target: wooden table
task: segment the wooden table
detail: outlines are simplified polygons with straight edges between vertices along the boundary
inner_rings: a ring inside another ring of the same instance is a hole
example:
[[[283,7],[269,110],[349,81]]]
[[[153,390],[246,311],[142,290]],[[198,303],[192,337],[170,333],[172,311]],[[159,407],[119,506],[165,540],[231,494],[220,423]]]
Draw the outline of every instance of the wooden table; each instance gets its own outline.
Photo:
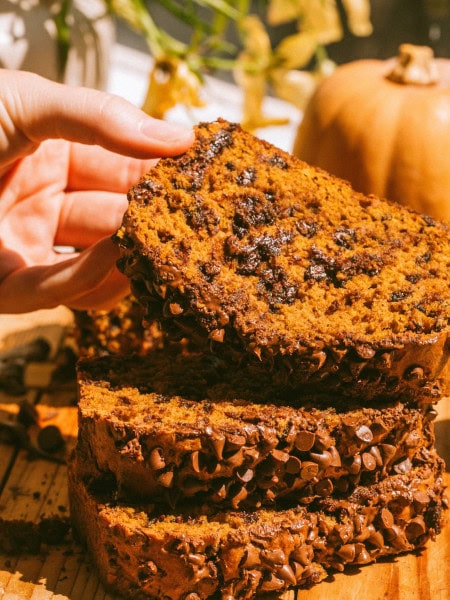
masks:
[[[427,544],[426,549],[416,555],[411,554],[337,574],[311,589],[270,597],[288,600],[450,600],[450,524],[434,541]],[[43,362],[29,362],[25,368],[26,399],[37,405],[42,422],[57,423],[65,438],[67,452],[76,441],[76,387],[69,377],[55,380],[54,375],[67,349],[73,347],[70,336],[72,321],[69,311],[59,310],[45,311],[21,317],[0,317],[0,352],[31,340],[37,336],[43,337],[49,342],[51,349],[48,359]],[[39,554],[19,556],[0,554],[0,600],[112,600],[113,596],[105,592],[85,551],[71,539],[69,533],[67,541],[59,546],[44,546]],[[13,445],[0,442],[0,519],[12,521],[16,519],[37,523],[43,515],[53,511],[68,516],[68,505],[65,463],[38,457],[30,460],[28,452]],[[450,400],[443,400],[438,407],[439,415],[436,424],[437,443],[441,454],[450,463]],[[12,396],[0,390],[0,409],[14,413],[23,397]],[[450,485],[450,472],[445,476]]]

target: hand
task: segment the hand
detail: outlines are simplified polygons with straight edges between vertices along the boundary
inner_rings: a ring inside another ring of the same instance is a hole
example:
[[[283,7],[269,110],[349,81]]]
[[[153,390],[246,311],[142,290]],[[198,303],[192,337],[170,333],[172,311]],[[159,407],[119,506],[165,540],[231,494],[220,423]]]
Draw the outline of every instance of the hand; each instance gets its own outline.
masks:
[[[54,83],[30,73],[0,69],[0,313],[16,313],[54,307],[63,304],[75,309],[98,308],[109,309],[128,293],[128,280],[115,269],[119,251],[109,237],[120,225],[127,204],[126,193],[157,157],[180,154],[193,143],[193,130],[150,118],[124,99],[102,92]],[[61,252],[61,248],[73,247],[77,251]]]

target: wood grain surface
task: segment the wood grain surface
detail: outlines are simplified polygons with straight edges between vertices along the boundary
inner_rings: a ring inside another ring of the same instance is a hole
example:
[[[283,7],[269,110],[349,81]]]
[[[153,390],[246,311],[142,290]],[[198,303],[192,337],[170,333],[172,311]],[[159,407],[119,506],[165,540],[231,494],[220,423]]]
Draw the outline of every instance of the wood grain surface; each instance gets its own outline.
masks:
[[[313,588],[263,597],[267,600],[450,600],[450,523],[433,542],[429,542],[424,550],[336,574]],[[0,555],[0,600],[113,600],[113,596],[105,592],[84,549],[72,540],[70,535],[60,546],[45,546],[38,555]],[[59,353],[70,340],[71,323],[67,312],[36,314],[20,320],[20,325],[14,330],[15,317],[0,317],[0,350],[24,343],[37,334],[48,339],[51,349],[48,361],[29,364],[25,373],[27,384],[25,397],[37,406],[41,421],[58,424],[64,436],[67,450],[76,442],[76,391],[74,383],[69,380],[52,384],[52,376],[59,362]],[[0,442],[0,519],[38,522],[43,515],[59,511],[62,515],[68,511],[65,461],[51,461],[41,457],[31,457],[26,449]],[[439,402],[436,426],[437,445],[441,455],[450,463],[450,398]],[[0,389],[0,413],[14,415],[22,398],[12,397]],[[446,472],[446,482],[450,485],[450,473]]]

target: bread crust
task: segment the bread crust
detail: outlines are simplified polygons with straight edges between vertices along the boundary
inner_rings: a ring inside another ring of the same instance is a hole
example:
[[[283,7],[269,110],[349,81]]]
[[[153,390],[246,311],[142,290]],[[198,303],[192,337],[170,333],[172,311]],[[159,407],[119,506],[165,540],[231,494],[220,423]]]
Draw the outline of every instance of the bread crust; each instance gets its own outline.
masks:
[[[107,588],[128,598],[151,600],[176,600],[217,598],[239,600],[249,600],[267,592],[277,593],[293,587],[305,587],[319,582],[336,570],[343,570],[349,565],[360,565],[421,547],[440,530],[442,524],[443,488],[439,465],[428,467],[411,474],[393,476],[376,485],[356,489],[352,496],[344,500],[321,500],[313,513],[302,507],[285,510],[232,511],[197,514],[192,505],[188,510],[165,514],[149,503],[118,502],[111,481],[101,479],[86,481],[77,471],[77,462],[73,461],[69,469],[69,483],[72,517],[76,534],[86,544],[97,567],[99,575]]]
[[[385,200],[356,193],[347,183],[308,165],[224,120],[198,125],[194,147],[179,157],[162,159],[129,192],[129,206],[115,238],[121,249],[120,269],[130,278],[134,294],[146,308],[148,317],[160,320],[168,337],[175,338],[186,335],[201,346],[223,354],[237,363],[257,361],[291,384],[309,391],[330,391],[358,398],[396,397],[433,402],[449,392],[449,344],[450,288],[448,280],[449,231],[446,225]]]
[[[356,486],[373,484],[389,475],[408,471],[435,460],[433,420],[436,412],[432,409],[409,406],[398,401],[385,403],[381,406],[363,406],[347,402],[340,406],[338,400],[314,398],[306,405],[295,406],[295,399],[285,402],[283,393],[254,381],[249,372],[236,372],[215,357],[200,355],[173,355],[164,350],[145,357],[107,357],[80,361],[78,365],[79,413],[78,453],[85,472],[95,475],[101,472],[114,474],[121,498],[132,494],[164,503],[173,508],[187,498],[195,498],[197,503],[239,509],[269,506],[280,499],[306,505],[326,496],[347,496]]]

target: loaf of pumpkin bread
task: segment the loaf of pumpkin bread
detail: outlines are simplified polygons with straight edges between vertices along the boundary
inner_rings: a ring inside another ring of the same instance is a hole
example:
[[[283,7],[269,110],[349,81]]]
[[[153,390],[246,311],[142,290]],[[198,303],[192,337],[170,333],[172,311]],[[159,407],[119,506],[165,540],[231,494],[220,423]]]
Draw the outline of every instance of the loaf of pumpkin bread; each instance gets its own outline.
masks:
[[[146,308],[147,318],[160,320],[164,331],[174,339],[183,335],[239,364],[252,361],[262,363],[280,379],[307,392],[330,392],[357,398],[395,398],[434,401],[449,392],[450,243],[449,229],[442,223],[385,200],[356,193],[349,184],[311,166],[224,120],[197,125],[195,144],[181,156],[162,159],[129,192],[129,205],[115,238],[121,249],[120,269],[130,278],[134,295]]]
[[[69,483],[72,519],[76,536],[86,544],[97,567],[99,576],[109,590],[134,600],[201,600],[214,598],[224,600],[249,600],[267,593],[277,593],[292,587],[304,587],[317,583],[336,570],[342,571],[348,565],[363,565],[390,556],[421,547],[440,530],[442,523],[441,509],[445,504],[441,474],[442,465],[439,460],[405,474],[389,476],[380,483],[356,488],[349,497],[341,499],[318,499],[312,511],[300,506],[284,509],[261,509],[254,511],[219,511],[191,505],[170,514],[149,501],[139,503],[130,498],[125,502],[118,501],[114,479],[105,475],[96,479],[85,478],[78,469],[78,459],[74,458],[69,469]]]
[[[435,460],[433,421],[436,412],[428,405],[420,408],[397,401],[362,407],[354,403],[340,402],[338,395],[332,399],[313,398],[307,405],[299,405],[295,397],[254,378],[248,370],[237,370],[215,356],[198,354],[175,355],[163,350],[153,352],[145,357],[106,357],[86,359],[78,362],[79,414],[78,451],[85,474],[110,473],[116,480],[120,497],[125,498],[130,494],[159,501],[173,507],[187,498],[195,498],[197,503],[236,508],[269,506],[279,499],[308,505],[320,497],[346,497],[359,485],[370,485],[389,475],[405,473]]]

